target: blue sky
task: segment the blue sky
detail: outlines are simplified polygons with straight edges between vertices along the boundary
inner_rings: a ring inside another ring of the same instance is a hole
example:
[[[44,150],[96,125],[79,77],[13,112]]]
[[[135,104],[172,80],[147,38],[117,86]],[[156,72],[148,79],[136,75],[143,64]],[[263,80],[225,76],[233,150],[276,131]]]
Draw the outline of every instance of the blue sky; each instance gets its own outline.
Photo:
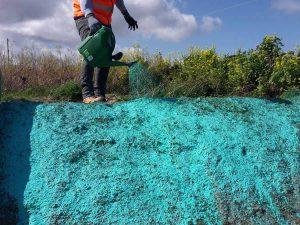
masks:
[[[190,0],[186,1],[177,1],[176,6],[182,13],[191,14],[195,16],[198,26],[204,16],[219,17],[223,21],[221,25],[211,32],[203,32],[199,29],[188,36],[177,42],[173,42],[161,40],[154,38],[147,38],[140,36],[135,36],[131,35],[130,38],[123,38],[118,37],[119,44],[122,46],[129,46],[135,43],[139,43],[142,47],[147,48],[151,51],[159,50],[164,53],[176,51],[181,51],[196,45],[205,48],[205,47],[216,46],[218,52],[225,53],[231,53],[240,48],[244,49],[255,48],[261,41],[265,35],[275,34],[282,38],[285,45],[285,49],[295,49],[297,45],[300,45],[300,31],[299,27],[300,15],[299,9],[292,10],[287,7],[276,8],[271,0],[260,0],[250,2],[246,0]],[[243,5],[238,5],[246,2],[250,3]],[[230,8],[232,5],[237,7]],[[296,0],[296,4],[300,2]]]
[[[138,20],[140,27],[138,31],[134,32],[128,31],[127,25],[119,11],[115,10],[113,21],[113,28],[116,34],[118,49],[127,49],[137,42],[143,48],[153,52],[159,50],[165,55],[170,52],[183,51],[193,46],[204,48],[215,46],[219,53],[232,53],[240,48],[245,50],[256,47],[262,40],[265,35],[277,35],[282,38],[286,49],[294,50],[299,43],[300,31],[299,27],[300,15],[300,0],[123,0],[132,16]],[[53,0],[49,1],[31,0],[22,1],[18,0],[9,0],[0,10],[0,47],[5,48],[6,38],[9,38],[12,48],[17,49],[34,45],[38,49],[52,50],[58,46],[63,49],[76,51],[76,47],[80,42],[73,18],[73,0]]]

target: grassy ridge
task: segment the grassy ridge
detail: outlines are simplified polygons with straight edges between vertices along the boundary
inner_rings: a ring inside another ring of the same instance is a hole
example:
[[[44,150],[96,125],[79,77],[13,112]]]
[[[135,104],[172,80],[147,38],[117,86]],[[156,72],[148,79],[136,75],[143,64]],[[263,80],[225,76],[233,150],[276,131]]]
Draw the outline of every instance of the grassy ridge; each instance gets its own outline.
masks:
[[[282,50],[283,45],[281,39],[275,36],[266,36],[260,45],[247,51],[238,50],[235,55],[218,55],[215,48],[207,49],[202,49],[195,47],[184,53],[175,54],[164,57],[159,52],[152,54],[137,48],[127,53],[124,60],[139,60],[151,73],[157,85],[151,92],[151,96],[168,97],[186,96],[190,97],[207,96],[253,96],[276,97],[291,89],[299,89],[300,77],[300,59],[299,50],[286,52]],[[0,52],[0,65],[3,75],[3,87],[4,99],[45,97],[56,100],[73,100],[80,97],[80,88],[79,79],[81,59],[77,55],[69,54],[64,54],[59,51],[38,53],[37,49],[27,48],[17,54],[8,62],[4,54]],[[129,95],[129,77],[127,68],[112,68],[108,83],[108,92],[120,95]]]
[[[281,39],[275,36],[266,36],[260,45],[253,49],[246,51],[239,50],[233,55],[218,55],[214,48],[204,50],[197,47],[190,49],[187,54],[182,54],[175,57],[163,58],[160,53],[145,58],[143,55],[140,59],[155,77],[161,87],[160,92],[164,96],[174,97],[183,96],[193,97],[204,96],[248,96],[275,97],[280,95],[290,89],[299,89],[300,79],[300,57],[299,50],[294,52],[292,51],[284,52],[282,49],[283,45]]]

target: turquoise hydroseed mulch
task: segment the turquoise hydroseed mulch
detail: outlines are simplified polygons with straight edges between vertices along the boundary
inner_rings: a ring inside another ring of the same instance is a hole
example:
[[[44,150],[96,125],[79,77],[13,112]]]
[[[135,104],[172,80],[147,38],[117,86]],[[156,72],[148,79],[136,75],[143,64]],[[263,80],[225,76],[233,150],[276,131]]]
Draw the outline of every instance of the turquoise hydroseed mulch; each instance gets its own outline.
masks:
[[[39,103],[19,101],[16,102],[0,103],[0,225],[28,225],[28,215],[24,206],[24,191],[29,178],[30,170],[30,165],[29,160],[31,148],[30,143],[30,134],[32,126],[32,122],[37,104]]]
[[[130,91],[131,95],[136,96],[149,96],[153,96],[153,92],[154,93],[160,90],[159,89],[158,85],[155,85],[155,81],[153,76],[149,73],[146,67],[145,67],[140,63],[136,63],[129,67],[129,79]]]
[[[297,224],[299,220],[299,140],[298,131],[300,120],[300,97],[287,101],[272,102],[267,100],[251,99],[199,99],[163,100],[143,99],[112,105],[87,105],[70,103],[60,104],[45,104],[37,106],[30,135],[31,154],[30,159],[31,171],[24,195],[25,206],[29,213],[29,221],[30,225],[75,224],[228,224]]]

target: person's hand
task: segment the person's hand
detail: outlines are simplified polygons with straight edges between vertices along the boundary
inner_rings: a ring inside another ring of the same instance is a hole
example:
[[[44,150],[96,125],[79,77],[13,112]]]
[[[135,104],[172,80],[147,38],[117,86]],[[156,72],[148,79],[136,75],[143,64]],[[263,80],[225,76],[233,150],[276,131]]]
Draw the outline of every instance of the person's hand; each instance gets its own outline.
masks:
[[[88,23],[89,29],[90,27],[90,32],[89,34],[90,36],[96,33],[102,26],[100,22],[95,18],[94,14],[91,13],[87,15]]]
[[[138,29],[138,25],[136,20],[132,17],[130,15],[127,11],[123,13],[125,19],[128,24],[128,29],[133,30]]]

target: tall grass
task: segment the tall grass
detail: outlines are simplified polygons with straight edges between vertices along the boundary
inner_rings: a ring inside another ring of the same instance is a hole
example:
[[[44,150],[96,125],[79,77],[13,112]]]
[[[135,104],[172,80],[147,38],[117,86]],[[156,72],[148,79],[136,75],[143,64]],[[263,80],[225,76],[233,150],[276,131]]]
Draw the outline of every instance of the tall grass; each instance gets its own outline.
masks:
[[[202,49],[195,47],[183,53],[171,54],[164,56],[158,52],[151,54],[146,51],[142,51],[138,45],[126,53],[125,61],[133,61],[138,60],[148,69],[156,83],[155,91],[151,90],[153,96],[172,97],[187,96],[191,97],[206,96],[226,96],[230,95],[247,96],[277,96],[290,89],[299,89],[300,79],[300,54],[296,51],[283,52],[282,48],[283,44],[280,38],[273,36],[266,36],[260,45],[247,51],[238,50],[235,55],[223,55],[217,54],[216,49]],[[0,67],[3,77],[3,95],[16,96],[31,92],[30,96],[48,95],[56,99],[73,99],[79,97],[80,83],[80,69],[81,59],[75,52],[63,53],[59,49],[45,52],[35,48],[26,48],[11,56],[9,63],[3,49],[0,49]],[[108,84],[108,92],[120,95],[129,95],[129,79],[128,68],[111,68]]]
[[[80,81],[78,76],[80,69],[80,63],[77,55],[63,54],[58,49],[51,52],[49,51],[41,52],[37,49],[33,48],[23,48],[22,50],[12,56],[8,62],[7,57],[0,51],[0,59],[1,57],[0,65],[3,75],[3,86],[4,92],[19,91],[31,88],[52,88],[61,85],[71,80]]]

